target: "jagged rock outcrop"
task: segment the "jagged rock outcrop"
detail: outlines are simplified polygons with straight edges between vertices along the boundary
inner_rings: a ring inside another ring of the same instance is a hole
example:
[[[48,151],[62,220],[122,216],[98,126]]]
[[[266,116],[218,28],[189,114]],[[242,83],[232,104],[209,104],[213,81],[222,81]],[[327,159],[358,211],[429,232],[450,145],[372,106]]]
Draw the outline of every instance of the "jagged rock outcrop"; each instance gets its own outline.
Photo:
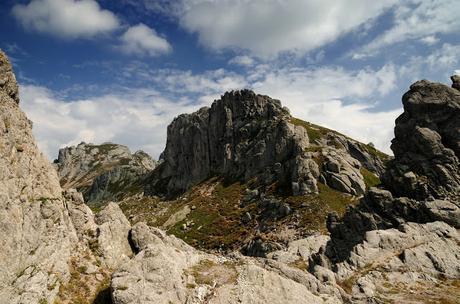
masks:
[[[58,158],[54,163],[59,175],[61,185],[64,189],[75,188],[82,192],[86,202],[92,203],[113,200],[118,200],[131,193],[137,192],[142,189],[142,177],[155,168],[156,162],[148,155],[142,151],[137,151],[132,155],[128,147],[121,145],[110,143],[106,143],[99,145],[81,143],[80,145],[60,149]]]
[[[320,169],[313,154],[324,153],[330,158],[340,163],[325,175],[333,188],[356,195],[361,195],[366,187],[359,169],[364,165],[377,174],[382,171],[383,161],[378,157],[372,157],[360,144],[324,128],[318,129],[291,117],[287,109],[282,107],[280,101],[247,90],[227,92],[209,108],[203,108],[194,113],[180,115],[169,125],[166,147],[162,155],[164,161],[150,177],[150,184],[145,188],[149,194],[165,194],[171,196],[182,193],[191,187],[213,176],[217,176],[230,181],[247,181],[256,179],[260,185],[266,186],[276,181],[285,186],[296,195],[300,195],[318,192],[317,182],[320,177]],[[310,144],[308,133],[309,129],[315,137]],[[326,151],[320,151],[326,147],[330,148]],[[330,131],[330,138],[325,138]],[[343,159],[345,153],[349,158]]]
[[[384,186],[389,190],[372,188],[356,207],[349,207],[342,219],[332,213],[328,218],[328,228],[331,238],[319,251],[310,258],[310,271],[314,272],[315,267],[321,267],[332,270],[336,280],[347,286],[354,302],[367,302],[377,298],[389,301],[403,301],[414,297],[417,292],[430,298],[432,296],[421,291],[412,291],[412,296],[405,294],[404,289],[411,289],[417,284],[426,288],[439,289],[440,277],[447,282],[460,280],[460,236],[457,231],[460,227],[459,173],[460,117],[460,92],[441,84],[424,81],[420,81],[412,85],[410,91],[403,96],[404,112],[396,121],[395,138],[391,144],[396,158],[390,161],[384,180]],[[460,291],[451,286],[454,295],[446,295],[448,301]],[[443,296],[438,295],[438,301]]]
[[[19,92],[18,87],[14,73],[11,65],[8,59],[4,53],[0,51],[1,52],[0,59],[0,90],[18,104],[19,102]]]
[[[183,192],[192,186],[213,176],[220,176],[232,180],[248,180],[258,176],[264,184],[269,184],[277,180],[286,183],[297,182],[301,192],[307,193],[316,192],[316,178],[318,174],[318,168],[315,162],[302,156],[309,143],[306,130],[289,123],[289,114],[287,109],[281,107],[281,103],[267,96],[257,95],[251,91],[244,90],[226,93],[209,108],[203,108],[192,114],[183,114],[176,118],[168,128],[166,148],[162,156],[164,161],[153,175],[152,184],[149,189],[151,193],[164,193],[171,195]]]
[[[458,199],[460,192],[460,172],[459,168],[460,148],[460,91],[454,88],[450,88],[442,84],[422,80],[413,84],[410,89],[403,97],[404,113],[396,120],[395,137],[391,147],[396,157],[390,164],[384,180],[386,187],[399,196],[406,196],[421,200],[427,199],[430,195],[436,198],[445,198],[452,197]],[[453,77],[455,87],[458,82],[455,82],[457,78]]]

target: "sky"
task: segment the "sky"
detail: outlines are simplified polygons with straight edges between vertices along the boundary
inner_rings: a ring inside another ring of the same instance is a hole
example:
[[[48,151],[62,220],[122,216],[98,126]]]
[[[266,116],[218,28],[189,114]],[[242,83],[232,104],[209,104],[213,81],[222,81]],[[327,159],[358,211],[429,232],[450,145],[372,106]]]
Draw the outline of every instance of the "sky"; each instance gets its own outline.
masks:
[[[248,88],[280,100],[294,116],[341,132],[365,143],[371,142],[389,154],[395,118],[402,113],[401,96],[415,80],[425,79],[450,84],[449,76],[460,71],[460,0],[385,0],[379,1],[357,0],[120,0],[1,0],[0,5],[0,46],[11,59],[20,86],[21,106],[34,124],[33,130],[39,146],[51,161],[56,157],[59,148],[84,142],[92,143],[113,142],[129,146],[132,151],[141,149],[157,158],[165,147],[167,125],[179,114],[192,112],[210,104],[228,90]]]

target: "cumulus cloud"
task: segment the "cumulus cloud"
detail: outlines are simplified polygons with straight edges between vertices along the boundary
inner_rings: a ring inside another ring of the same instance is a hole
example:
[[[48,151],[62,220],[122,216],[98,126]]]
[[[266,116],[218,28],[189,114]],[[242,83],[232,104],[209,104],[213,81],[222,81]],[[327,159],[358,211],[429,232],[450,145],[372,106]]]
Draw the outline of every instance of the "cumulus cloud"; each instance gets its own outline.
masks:
[[[143,89],[139,90],[131,90],[122,93],[105,95],[87,99],[65,101],[59,98],[51,91],[43,87],[24,84],[21,88],[21,106],[34,123],[33,130],[41,150],[51,159],[55,158],[60,147],[77,144],[81,141],[99,143],[108,141],[128,145],[132,150],[142,149],[157,158],[163,149],[166,136],[166,127],[174,117],[183,112],[191,112],[200,108],[203,104],[191,102],[187,99],[181,99],[172,101],[162,97],[156,91]]]
[[[190,71],[167,69],[157,71],[151,76],[156,83],[161,83],[162,89],[177,94],[188,94],[213,95],[222,93],[226,91],[248,87],[248,84],[244,75],[239,74],[224,69],[210,70],[200,74],[195,74]]]
[[[182,27],[191,32],[198,34],[199,40],[203,45],[211,49],[218,50],[228,48],[235,48],[249,50],[256,56],[265,58],[278,55],[283,52],[305,53],[335,40],[342,35],[348,33],[376,17],[392,6],[396,1],[392,0],[382,1],[353,0],[347,1],[321,0],[293,0],[289,1],[267,0],[243,0],[239,1],[225,0],[183,0],[171,10],[177,15]]]
[[[228,63],[232,65],[236,65],[249,67],[255,64],[255,60],[249,56],[243,55],[245,56],[237,56],[231,59]]]
[[[428,45],[433,45],[437,43],[438,41],[439,43],[439,38],[438,38],[434,35],[428,35],[430,36],[426,36],[420,39],[420,41]]]
[[[33,0],[26,5],[20,4],[15,5],[12,10],[13,15],[23,27],[29,30],[34,31],[51,34],[60,37],[69,38],[90,37],[102,33],[109,32],[119,27],[119,20],[112,12],[102,9],[96,1],[92,0]]]
[[[460,2],[456,0],[445,0],[439,1],[433,0],[429,1],[421,0],[409,0],[398,6],[394,11],[394,23],[389,29],[378,36],[358,53],[354,55],[354,58],[361,58],[367,56],[373,55],[388,45],[409,40],[416,40],[421,39],[422,42],[432,44],[437,41],[435,35],[442,34],[457,33],[460,29],[460,19],[458,13],[460,10]]]
[[[122,51],[128,54],[154,56],[170,52],[172,48],[168,41],[157,34],[155,30],[141,23],[135,26],[129,27],[127,31],[120,38],[122,43],[121,48]]]

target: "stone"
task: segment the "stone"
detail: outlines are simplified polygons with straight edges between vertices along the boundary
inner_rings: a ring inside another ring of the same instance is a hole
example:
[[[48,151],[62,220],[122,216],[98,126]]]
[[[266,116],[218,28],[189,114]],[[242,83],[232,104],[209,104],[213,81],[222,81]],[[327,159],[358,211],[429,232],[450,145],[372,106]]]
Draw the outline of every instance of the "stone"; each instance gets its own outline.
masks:
[[[340,303],[339,297],[333,295],[319,295],[310,291],[309,285],[300,283],[281,274],[276,270],[267,268],[253,260],[236,258],[230,259],[207,254],[194,249],[175,237],[156,231],[154,236],[148,236],[149,230],[146,224],[133,226],[133,230],[139,231],[143,235],[142,240],[148,241],[139,248],[144,248],[131,260],[124,264],[113,274],[111,284],[113,304],[138,303],[204,303],[254,303]],[[304,273],[303,278],[317,289],[324,291],[329,289],[313,278]]]
[[[460,208],[455,204],[451,202],[442,200],[434,200],[432,201],[428,201],[424,202],[424,206],[429,214],[433,220],[442,221],[460,230]]]
[[[460,76],[458,75],[453,75],[452,77],[451,75],[452,84],[452,88],[456,89],[460,91]]]
[[[98,243],[98,253],[102,258],[107,267],[113,269],[122,263],[128,261],[132,254],[132,250],[128,240],[129,233],[131,229],[131,225],[119,207],[116,203],[111,202],[103,209],[98,213],[95,220],[98,225],[97,241]]]
[[[4,92],[8,97],[18,104],[19,104],[19,91],[15,76],[11,65],[8,59],[4,53],[0,49],[0,91]]]
[[[42,299],[52,302],[55,298],[61,284],[69,280],[70,270],[67,262],[73,252],[74,246],[78,239],[65,207],[66,203],[56,174],[51,165],[38,149],[32,133],[32,123],[19,107],[19,99],[18,88],[12,68],[5,54],[0,50],[0,243],[2,247],[0,251],[0,303],[37,303]]]

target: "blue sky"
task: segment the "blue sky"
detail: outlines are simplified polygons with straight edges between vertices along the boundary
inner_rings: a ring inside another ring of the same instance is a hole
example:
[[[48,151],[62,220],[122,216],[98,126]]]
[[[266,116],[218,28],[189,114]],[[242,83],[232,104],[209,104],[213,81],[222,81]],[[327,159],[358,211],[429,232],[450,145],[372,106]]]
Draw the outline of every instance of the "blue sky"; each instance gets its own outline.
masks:
[[[4,0],[0,5],[0,47],[11,57],[20,85],[22,107],[34,123],[34,133],[41,148],[52,160],[60,147],[83,141],[97,143],[110,141],[127,145],[133,150],[143,149],[157,158],[164,147],[167,125],[176,115],[208,105],[227,90],[248,88],[281,100],[294,116],[335,129],[364,142],[372,142],[388,153],[395,119],[401,112],[401,96],[415,80],[423,78],[450,84],[449,76],[460,70],[460,2],[455,0],[368,1],[364,0],[337,1],[329,0],[117,0],[30,0],[18,1]]]

